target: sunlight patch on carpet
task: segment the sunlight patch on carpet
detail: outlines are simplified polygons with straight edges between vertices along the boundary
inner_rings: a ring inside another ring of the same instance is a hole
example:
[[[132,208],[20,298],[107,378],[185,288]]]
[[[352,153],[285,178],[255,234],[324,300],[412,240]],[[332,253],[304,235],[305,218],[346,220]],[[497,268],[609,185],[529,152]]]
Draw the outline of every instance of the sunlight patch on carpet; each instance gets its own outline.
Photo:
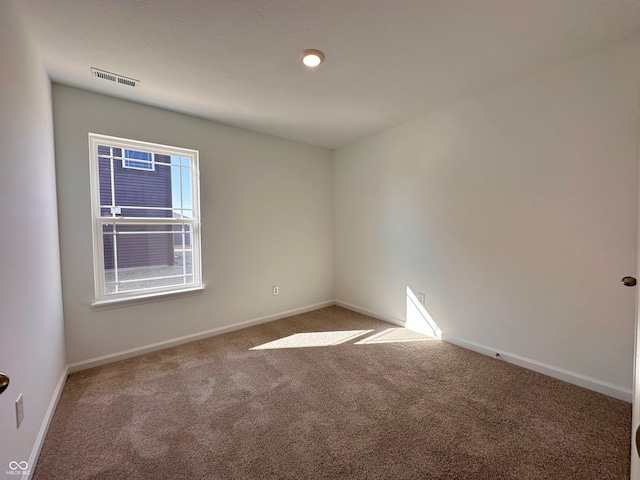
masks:
[[[397,328],[390,328],[375,334],[367,338],[361,340],[355,343],[357,345],[370,344],[404,342],[427,341],[435,340],[435,338],[418,332],[399,327]]]
[[[282,349],[291,348],[325,347],[338,345],[374,331],[372,330],[351,330],[349,331],[308,332],[295,334],[276,340],[251,348],[250,350]]]

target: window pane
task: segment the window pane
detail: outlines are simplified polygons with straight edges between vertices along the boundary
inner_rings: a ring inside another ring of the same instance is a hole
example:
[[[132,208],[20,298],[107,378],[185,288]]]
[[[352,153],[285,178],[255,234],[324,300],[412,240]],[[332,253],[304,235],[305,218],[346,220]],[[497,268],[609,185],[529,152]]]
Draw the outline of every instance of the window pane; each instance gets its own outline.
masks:
[[[190,225],[121,225],[103,225],[104,270],[105,294],[177,285],[193,284],[192,232]]]
[[[124,150],[125,158],[121,158],[122,149],[103,146],[98,146],[98,151],[101,216],[126,217],[142,217],[171,218],[173,205],[172,184],[172,167],[158,163],[171,163],[171,156],[135,150]]]
[[[193,218],[193,203],[191,187],[192,183],[192,172],[191,159],[183,157],[173,156],[171,159],[171,178],[172,192],[173,218]]]
[[[98,163],[99,177],[100,201],[103,208],[101,208],[101,216],[111,216],[111,209],[109,208],[112,204],[111,173],[111,148],[104,146],[98,146]]]
[[[182,168],[183,172],[182,181],[181,194],[182,192],[182,201],[183,209],[188,210],[192,209],[191,181],[191,169],[187,168]]]

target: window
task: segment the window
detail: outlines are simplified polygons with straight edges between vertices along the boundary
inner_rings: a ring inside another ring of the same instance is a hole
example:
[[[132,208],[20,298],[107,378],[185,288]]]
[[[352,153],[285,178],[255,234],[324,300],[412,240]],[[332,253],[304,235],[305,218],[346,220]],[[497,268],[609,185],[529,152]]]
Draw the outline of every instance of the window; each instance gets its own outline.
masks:
[[[131,299],[202,288],[201,273],[198,151],[94,134],[89,134],[93,229],[95,304]]]
[[[153,158],[153,153],[134,150],[125,149],[125,156],[123,166],[126,168],[131,168],[135,169],[148,170],[152,171],[155,170],[155,164]]]

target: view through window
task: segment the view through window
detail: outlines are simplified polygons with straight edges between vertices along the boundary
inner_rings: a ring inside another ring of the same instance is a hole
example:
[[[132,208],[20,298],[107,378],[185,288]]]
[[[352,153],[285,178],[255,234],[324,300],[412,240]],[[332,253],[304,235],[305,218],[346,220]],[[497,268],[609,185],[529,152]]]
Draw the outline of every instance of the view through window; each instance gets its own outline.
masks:
[[[201,287],[200,260],[198,158],[198,151],[94,134],[90,134],[90,147],[94,249],[94,261],[96,302],[132,298]]]

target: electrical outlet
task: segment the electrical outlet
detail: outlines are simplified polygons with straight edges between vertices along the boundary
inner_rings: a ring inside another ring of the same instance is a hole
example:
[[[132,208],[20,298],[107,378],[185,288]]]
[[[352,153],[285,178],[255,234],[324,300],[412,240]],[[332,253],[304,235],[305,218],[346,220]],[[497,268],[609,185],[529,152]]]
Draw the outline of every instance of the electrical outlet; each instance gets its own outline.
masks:
[[[23,397],[22,393],[21,393],[16,401],[15,405],[16,407],[16,416],[17,428],[19,428],[24,418],[24,414]]]
[[[273,296],[279,295],[279,286],[273,286],[272,288],[272,292]]]
[[[419,299],[420,304],[425,305],[425,294],[423,293],[418,293],[417,295],[418,301]]]

